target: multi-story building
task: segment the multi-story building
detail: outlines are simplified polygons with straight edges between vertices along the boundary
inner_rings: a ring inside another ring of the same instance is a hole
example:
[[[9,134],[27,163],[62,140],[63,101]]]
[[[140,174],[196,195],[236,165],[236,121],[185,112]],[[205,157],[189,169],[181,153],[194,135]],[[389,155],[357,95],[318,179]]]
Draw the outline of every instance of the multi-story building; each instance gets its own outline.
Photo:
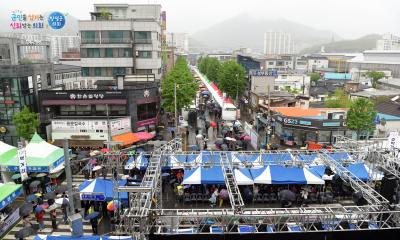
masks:
[[[310,85],[310,77],[304,74],[280,74],[275,78],[274,89],[276,91],[288,91],[297,94],[307,96],[309,95]]]
[[[37,112],[39,108],[37,99],[39,91],[54,86],[53,65],[50,61],[50,42],[46,41],[38,41],[34,42],[18,38],[0,38],[0,127],[4,130],[0,134],[0,140],[12,145],[16,145],[19,139],[16,134],[16,129],[12,122],[14,115],[22,110],[25,105],[32,111]],[[42,52],[41,57],[36,56],[33,58],[29,58],[29,51]]]
[[[166,42],[168,47],[174,47],[177,53],[188,53],[189,51],[189,41],[188,34],[186,33],[167,33],[166,36]]]
[[[80,37],[78,36],[50,36],[51,48],[52,58],[53,60],[57,60],[61,59],[64,52],[68,52],[72,49],[78,49],[80,46]]]
[[[307,67],[308,68],[308,72],[312,72],[322,70],[328,69],[329,65],[329,61],[327,57],[315,55],[316,56],[308,56],[307,58],[308,62]]]
[[[291,34],[290,33],[278,32],[268,32],[264,34],[264,54],[271,55],[293,54],[295,53],[294,48],[294,42]]]
[[[161,37],[162,33],[161,26],[161,5],[153,5],[147,4],[143,5],[117,4],[94,4],[94,10],[91,14],[91,20],[83,20],[79,21],[79,29],[81,36],[81,56],[82,76],[97,80],[112,80],[116,74],[122,74],[130,75],[134,74],[147,74],[154,75],[158,82],[161,78],[162,73],[161,64]]]
[[[376,50],[381,51],[387,51],[396,50],[400,50],[400,37],[394,35],[389,33],[385,33],[382,37],[382,39],[377,40],[376,45]]]
[[[293,55],[278,55],[280,56],[269,57],[265,59],[265,64],[264,69],[272,71],[271,70],[277,71],[283,73],[287,73],[294,69],[295,65],[295,59]]]
[[[208,57],[216,58],[218,61],[223,62],[227,61],[232,60],[234,59],[233,55],[230,53],[211,53],[207,54],[207,58]]]
[[[392,74],[388,74],[394,78],[400,78],[400,50],[385,51],[373,50],[368,50],[357,56],[349,60],[348,61],[349,65],[349,69],[352,69],[353,73],[358,71],[361,72],[361,70],[390,72]]]

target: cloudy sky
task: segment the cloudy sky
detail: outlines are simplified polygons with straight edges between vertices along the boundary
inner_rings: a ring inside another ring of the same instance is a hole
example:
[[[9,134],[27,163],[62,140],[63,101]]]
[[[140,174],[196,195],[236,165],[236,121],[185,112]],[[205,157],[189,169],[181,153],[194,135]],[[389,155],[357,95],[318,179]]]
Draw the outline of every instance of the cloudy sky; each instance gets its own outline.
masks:
[[[167,25],[168,31],[193,33],[216,23],[243,13],[251,14],[258,17],[273,18],[283,18],[301,23],[315,28],[333,31],[345,38],[355,38],[370,33],[379,33],[390,32],[400,35],[400,0],[278,0],[163,0],[0,0],[0,19],[9,18],[11,10],[17,9],[32,13],[37,13],[56,10],[70,14],[80,19],[89,19],[89,11],[93,10],[93,3],[159,3],[167,13]]]

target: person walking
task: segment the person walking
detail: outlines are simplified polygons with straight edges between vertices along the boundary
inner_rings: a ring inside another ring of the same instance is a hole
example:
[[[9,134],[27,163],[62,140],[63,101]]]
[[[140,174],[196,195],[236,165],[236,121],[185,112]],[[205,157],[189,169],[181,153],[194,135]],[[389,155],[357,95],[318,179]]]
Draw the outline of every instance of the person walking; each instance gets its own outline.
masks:
[[[36,213],[36,219],[39,225],[39,232],[40,232],[45,228],[44,219],[44,212],[43,210]]]
[[[54,210],[52,210],[48,213],[50,213],[50,217],[52,225],[53,230],[56,230],[57,228],[57,216],[55,208]]]
[[[97,217],[90,219],[90,222],[92,227],[93,235],[98,235],[98,221]]]

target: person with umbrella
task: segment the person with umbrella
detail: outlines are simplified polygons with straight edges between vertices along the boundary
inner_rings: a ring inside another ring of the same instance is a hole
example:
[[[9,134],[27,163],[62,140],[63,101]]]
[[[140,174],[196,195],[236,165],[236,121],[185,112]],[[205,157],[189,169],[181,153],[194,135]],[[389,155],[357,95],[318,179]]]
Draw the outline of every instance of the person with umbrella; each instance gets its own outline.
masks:
[[[57,228],[57,215],[55,207],[54,209],[50,210],[50,212],[49,212],[52,225],[53,230],[56,230]]]
[[[45,228],[44,219],[44,211],[43,207],[40,206],[40,205],[35,208],[35,214],[36,212],[35,216],[37,221],[39,225],[39,232],[40,232]]]
[[[67,211],[69,200],[68,202],[67,196],[64,191],[62,198],[62,208],[61,206],[62,210],[64,223],[66,224],[68,220],[68,209]]]
[[[93,233],[94,235],[98,235],[98,221],[97,217],[93,217],[95,218],[91,218],[90,221],[92,228]]]
[[[229,198],[229,194],[226,189],[222,189],[219,194],[219,207],[222,207],[223,203],[224,200]]]

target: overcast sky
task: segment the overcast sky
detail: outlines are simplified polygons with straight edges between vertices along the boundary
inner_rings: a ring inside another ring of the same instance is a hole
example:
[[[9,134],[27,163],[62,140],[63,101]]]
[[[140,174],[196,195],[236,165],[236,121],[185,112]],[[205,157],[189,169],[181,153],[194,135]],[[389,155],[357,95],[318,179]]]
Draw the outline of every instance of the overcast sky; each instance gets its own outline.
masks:
[[[345,38],[355,38],[370,33],[380,33],[389,32],[400,35],[400,0],[0,0],[0,9],[1,19],[9,18],[11,10],[17,9],[32,13],[37,13],[55,10],[70,14],[80,19],[89,19],[89,11],[93,11],[93,3],[159,3],[167,13],[167,30],[174,32],[185,32],[192,33],[227,19],[243,13],[252,14],[259,17],[274,18],[283,18],[301,23],[315,28],[333,31]]]

